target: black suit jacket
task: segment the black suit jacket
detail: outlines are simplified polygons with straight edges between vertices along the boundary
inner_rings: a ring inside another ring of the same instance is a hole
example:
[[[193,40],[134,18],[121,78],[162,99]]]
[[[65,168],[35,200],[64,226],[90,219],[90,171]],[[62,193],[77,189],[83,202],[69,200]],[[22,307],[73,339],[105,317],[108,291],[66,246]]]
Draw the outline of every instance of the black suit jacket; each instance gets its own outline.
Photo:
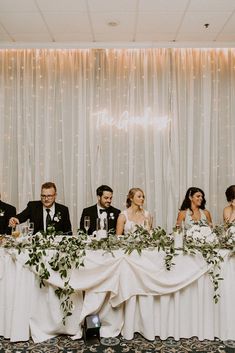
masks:
[[[28,202],[27,207],[20,213],[15,216],[19,219],[20,224],[28,220],[30,220],[30,222],[34,222],[34,234],[38,232],[39,231],[43,231],[44,227],[43,226],[43,205],[41,201],[32,201]],[[63,232],[63,234],[72,234],[71,228],[71,224],[70,219],[68,207],[65,206],[61,204],[55,203],[55,214],[54,218],[52,221],[53,224],[56,232]],[[56,214],[58,216],[59,214],[58,220],[59,221],[55,220],[55,218]]]
[[[9,221],[10,218],[15,216],[16,214],[16,209],[15,207],[0,200],[0,211],[1,209],[2,213],[0,213],[0,234],[11,234],[12,228],[10,227],[8,227]]]
[[[88,230],[88,234],[92,234],[96,229],[96,219],[98,218],[97,205],[96,203],[95,205],[88,207],[84,209],[83,210],[80,221],[80,229],[84,231],[85,233],[84,222],[84,217],[89,215],[90,219],[90,227]],[[116,231],[116,225],[118,216],[121,211],[118,209],[111,206],[110,207],[106,209],[108,222],[108,230],[114,229],[112,230]]]

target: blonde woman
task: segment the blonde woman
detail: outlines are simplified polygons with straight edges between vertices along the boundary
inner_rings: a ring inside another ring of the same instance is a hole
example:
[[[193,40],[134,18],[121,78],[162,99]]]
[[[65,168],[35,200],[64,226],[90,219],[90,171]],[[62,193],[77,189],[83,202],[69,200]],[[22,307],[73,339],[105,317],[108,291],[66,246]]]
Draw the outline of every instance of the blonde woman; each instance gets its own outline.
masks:
[[[145,197],[143,190],[139,188],[133,188],[129,190],[127,197],[126,204],[127,209],[121,212],[119,216],[117,221],[116,234],[118,235],[127,234],[128,232],[132,232],[136,229],[136,225],[140,225],[144,227],[149,230],[152,228],[152,218],[149,212],[143,208]]]

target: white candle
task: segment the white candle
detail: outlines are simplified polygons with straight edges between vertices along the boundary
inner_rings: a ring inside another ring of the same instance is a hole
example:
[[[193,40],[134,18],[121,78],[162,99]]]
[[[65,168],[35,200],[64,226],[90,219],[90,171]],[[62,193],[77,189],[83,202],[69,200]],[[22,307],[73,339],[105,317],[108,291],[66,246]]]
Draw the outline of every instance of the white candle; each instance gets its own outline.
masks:
[[[181,232],[177,233],[179,232],[175,232],[174,235],[174,247],[177,248],[183,248],[183,233]]]

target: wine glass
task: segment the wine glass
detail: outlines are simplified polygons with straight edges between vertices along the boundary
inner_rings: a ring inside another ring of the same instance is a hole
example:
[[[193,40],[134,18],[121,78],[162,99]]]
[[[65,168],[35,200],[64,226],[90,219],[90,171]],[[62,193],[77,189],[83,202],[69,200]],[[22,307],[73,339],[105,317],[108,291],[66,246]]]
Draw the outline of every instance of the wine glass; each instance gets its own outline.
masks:
[[[90,229],[90,217],[89,216],[85,216],[84,219],[84,227],[86,231],[87,234],[88,232],[89,227]]]
[[[28,235],[28,224],[25,224],[21,226],[21,235],[24,237]]]
[[[150,230],[150,222],[149,218],[145,218],[144,221],[144,229],[148,231]]]
[[[34,222],[29,222],[28,225],[28,236],[29,236],[33,235],[34,229]]]
[[[20,224],[16,224],[15,227],[12,227],[12,233],[11,233],[13,237],[17,238],[18,237],[21,235],[21,226]]]

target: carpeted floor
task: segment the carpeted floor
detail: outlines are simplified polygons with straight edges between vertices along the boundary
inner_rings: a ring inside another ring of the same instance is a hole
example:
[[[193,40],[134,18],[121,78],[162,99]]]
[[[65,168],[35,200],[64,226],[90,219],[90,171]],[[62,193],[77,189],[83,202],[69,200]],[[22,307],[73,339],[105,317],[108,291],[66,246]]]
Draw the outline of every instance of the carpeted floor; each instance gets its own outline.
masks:
[[[195,337],[188,339],[181,339],[179,342],[169,337],[167,340],[163,341],[156,337],[155,341],[148,341],[138,334],[136,334],[133,340],[129,341],[126,340],[121,337],[108,339],[102,338],[100,342],[95,340],[96,341],[89,340],[86,345],[83,340],[73,340],[67,336],[59,336],[39,344],[34,343],[32,341],[12,343],[0,336],[0,353],[40,353],[44,352],[57,353],[102,353],[100,352],[109,353],[143,353],[141,352],[150,353],[186,353],[190,352],[205,353],[235,353],[235,341],[227,341],[223,342],[218,339],[214,341],[207,341],[209,340],[200,341]]]

